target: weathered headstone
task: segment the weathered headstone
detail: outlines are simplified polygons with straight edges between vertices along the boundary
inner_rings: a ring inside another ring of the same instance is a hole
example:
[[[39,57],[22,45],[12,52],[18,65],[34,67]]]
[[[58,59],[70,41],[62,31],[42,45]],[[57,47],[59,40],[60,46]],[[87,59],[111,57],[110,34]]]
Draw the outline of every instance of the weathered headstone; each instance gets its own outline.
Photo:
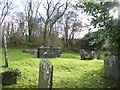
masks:
[[[101,58],[101,54],[99,52],[97,55],[97,59],[100,60]]]
[[[39,71],[39,75],[38,88],[50,88],[51,90],[52,86],[52,81],[53,71],[53,67],[52,63],[48,60],[41,60],[40,63]]]
[[[84,60],[85,56],[85,53],[83,49],[80,50],[81,60]]]
[[[95,53],[96,52],[92,51],[90,53],[89,59],[92,59],[90,60],[94,59]]]
[[[80,50],[81,60],[86,60],[87,56],[87,54],[84,49],[82,49]]]
[[[35,54],[33,53],[37,50],[35,49],[26,49],[22,51],[25,53]]]
[[[37,52],[39,51],[35,49],[32,57],[34,58],[37,57]]]
[[[120,61],[118,57],[114,55],[108,54],[110,55],[106,55],[104,62],[104,75],[105,77],[110,79],[114,81],[120,82]]]

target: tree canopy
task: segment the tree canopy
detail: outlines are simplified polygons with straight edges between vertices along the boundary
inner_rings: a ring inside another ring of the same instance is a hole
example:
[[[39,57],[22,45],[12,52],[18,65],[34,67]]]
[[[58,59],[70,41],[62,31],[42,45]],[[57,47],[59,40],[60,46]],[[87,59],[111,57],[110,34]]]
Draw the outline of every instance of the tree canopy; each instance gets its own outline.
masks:
[[[99,37],[97,38],[93,41],[92,42],[93,44],[97,42],[101,42],[103,39],[100,38],[104,38],[104,40],[109,39],[111,44],[110,47],[113,47],[111,51],[115,54],[118,54],[119,50],[118,52],[118,49],[113,48],[116,47],[120,45],[119,41],[120,35],[120,31],[118,27],[119,25],[119,19],[114,19],[114,17],[110,15],[110,10],[116,8],[114,7],[118,7],[119,6],[118,2],[81,2],[76,5],[76,6],[80,8],[83,8],[86,13],[93,16],[91,23],[93,25],[95,26],[93,27],[99,27],[98,32],[99,30],[98,34],[99,32]],[[97,33],[93,35],[98,35]]]

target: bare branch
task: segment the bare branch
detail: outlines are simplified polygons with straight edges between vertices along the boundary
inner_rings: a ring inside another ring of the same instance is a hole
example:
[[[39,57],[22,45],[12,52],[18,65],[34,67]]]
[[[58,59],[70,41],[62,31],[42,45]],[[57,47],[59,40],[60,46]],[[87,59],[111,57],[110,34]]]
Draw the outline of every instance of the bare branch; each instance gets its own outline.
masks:
[[[35,21],[37,16],[37,15],[40,5],[42,1],[39,3],[38,4],[35,14]]]
[[[54,12],[57,7],[57,6],[59,3],[60,2],[56,3],[54,7],[53,8],[52,13],[51,11],[50,18],[52,16]]]
[[[0,18],[0,26],[2,24],[5,18],[9,11],[13,9],[12,7],[11,9],[12,1],[11,2],[7,2],[9,1],[7,0],[5,4],[2,9],[2,12]],[[2,2],[1,3],[2,5]]]
[[[58,19],[62,17],[67,9],[68,5],[67,1],[66,4],[64,11],[58,16],[58,17],[53,20],[52,21],[52,25],[56,23]],[[59,13],[59,9],[58,12],[56,13]],[[60,5],[60,7],[61,7],[61,6]]]
[[[0,1],[0,5],[4,2]]]
[[[45,24],[45,20],[39,12],[38,13],[40,17],[43,21]]]

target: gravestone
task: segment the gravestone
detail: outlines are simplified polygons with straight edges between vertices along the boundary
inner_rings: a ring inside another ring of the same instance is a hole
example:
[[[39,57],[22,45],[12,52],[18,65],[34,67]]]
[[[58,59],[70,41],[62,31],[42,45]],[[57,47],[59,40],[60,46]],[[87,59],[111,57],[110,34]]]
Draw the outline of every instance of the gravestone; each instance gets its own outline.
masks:
[[[34,50],[33,57],[32,55],[33,58],[37,57],[37,54],[38,50]]]
[[[79,51],[81,56],[81,60],[85,60],[87,56],[87,54],[84,49],[80,49],[80,51]]]
[[[97,59],[100,60],[101,58],[101,54],[99,52],[97,55]]]
[[[38,50],[38,56],[36,57],[41,58],[51,58],[60,57],[61,51],[61,49],[59,48],[45,47],[39,47]]]
[[[94,59],[95,53],[96,52],[92,51],[91,50],[89,58],[90,60]]]
[[[27,49],[23,50],[24,53],[35,54],[33,53],[37,50],[35,49]]]
[[[40,63],[39,71],[39,75],[38,88],[50,88],[51,90],[52,86],[52,81],[53,71],[53,67],[52,63],[48,60],[41,60]]]
[[[110,55],[106,55],[104,61],[104,75],[105,77],[114,81],[120,82],[120,61],[117,56],[109,54]]]

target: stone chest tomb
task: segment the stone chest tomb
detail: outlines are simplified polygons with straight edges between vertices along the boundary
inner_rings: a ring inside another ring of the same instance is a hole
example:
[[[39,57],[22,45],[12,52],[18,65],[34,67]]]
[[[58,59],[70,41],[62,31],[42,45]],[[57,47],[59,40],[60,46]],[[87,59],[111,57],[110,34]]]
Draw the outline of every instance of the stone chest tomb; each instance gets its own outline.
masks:
[[[53,58],[60,57],[61,51],[61,49],[59,48],[45,47],[39,47],[38,49],[38,53],[37,57],[40,58]]]

